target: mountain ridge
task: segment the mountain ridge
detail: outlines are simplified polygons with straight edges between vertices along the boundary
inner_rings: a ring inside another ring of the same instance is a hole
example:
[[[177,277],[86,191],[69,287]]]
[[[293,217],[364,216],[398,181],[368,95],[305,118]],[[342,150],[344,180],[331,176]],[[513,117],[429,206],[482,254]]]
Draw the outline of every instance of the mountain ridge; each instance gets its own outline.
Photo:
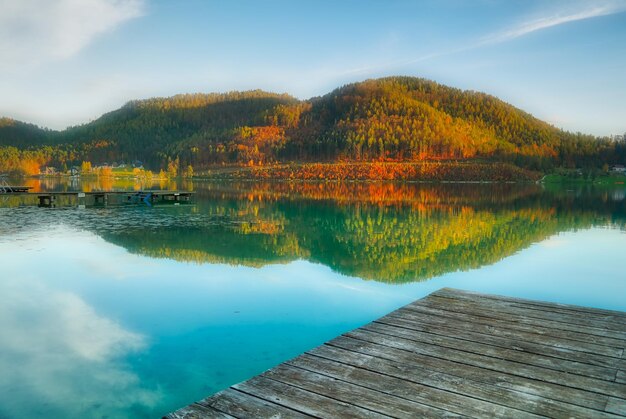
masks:
[[[321,96],[301,100],[287,94],[253,90],[241,92],[180,94],[172,96],[133,100],[91,122],[58,131],[42,129],[30,124],[5,118],[0,118],[0,156],[6,161],[0,171],[20,170],[20,160],[30,160],[39,165],[69,166],[84,161],[103,162],[140,160],[153,169],[162,168],[175,159],[182,166],[204,168],[219,165],[264,165],[281,162],[384,161],[405,161],[412,162],[477,159],[510,163],[524,168],[547,171],[555,167],[594,167],[625,162],[626,154],[623,143],[559,129],[490,94],[446,86],[426,79],[404,76],[395,76],[347,84]]]

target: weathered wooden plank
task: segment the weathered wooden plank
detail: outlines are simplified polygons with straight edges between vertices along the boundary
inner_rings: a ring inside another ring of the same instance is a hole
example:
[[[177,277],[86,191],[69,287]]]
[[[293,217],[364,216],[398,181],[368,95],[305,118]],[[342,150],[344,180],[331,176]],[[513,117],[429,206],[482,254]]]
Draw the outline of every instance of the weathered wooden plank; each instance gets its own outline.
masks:
[[[587,342],[583,342],[565,338],[538,334],[526,329],[508,328],[501,324],[469,322],[461,316],[450,317],[421,312],[411,312],[407,310],[403,312],[395,311],[376,321],[384,321],[389,318],[402,320],[412,322],[427,322],[430,324],[456,328],[461,327],[469,331],[489,335],[515,339],[542,345],[553,346],[559,348],[564,348],[585,353],[596,354],[614,358],[620,358],[621,348],[614,348]]]
[[[609,413],[615,414],[617,415],[626,416],[626,400],[610,397],[605,410],[605,411]]]
[[[358,368],[345,362],[345,358],[328,359],[306,353],[287,362],[291,365],[351,383],[357,383],[361,386],[398,397],[417,403],[421,407],[413,413],[430,417],[459,417],[462,415],[447,411],[450,407],[447,403],[442,404],[436,399],[429,399],[430,392],[423,393],[424,386],[416,385],[410,381],[375,372],[365,369]],[[354,355],[353,353],[324,345],[315,349],[317,351],[327,348],[332,358],[337,351],[342,351],[346,354]],[[365,360],[357,359],[357,364]],[[442,409],[430,406],[441,406]]]
[[[511,302],[527,306],[533,306],[549,310],[568,312],[584,313],[589,316],[595,316],[599,318],[609,316],[610,318],[619,319],[626,321],[626,312],[579,306],[557,303],[511,297],[489,294],[457,289],[447,288],[443,288],[431,294],[432,295],[451,296],[472,295],[481,297],[486,299]]]
[[[519,321],[514,323],[493,318],[445,310],[446,309],[417,305],[410,305],[395,311],[393,315],[400,316],[408,312],[422,313],[435,315],[463,320],[469,323],[482,324],[497,326],[508,329],[523,331],[537,335],[535,340],[540,341],[543,336],[549,336],[557,338],[590,343],[600,346],[606,346],[615,350],[616,352],[623,347],[624,341],[607,337],[593,336],[588,334],[565,330],[561,330],[550,328],[545,328],[538,324],[528,324],[528,322]]]
[[[594,316],[590,316],[586,313],[570,311],[566,312],[562,311],[558,312],[543,310],[537,307],[497,300],[487,299],[471,295],[460,294],[459,296],[453,297],[438,295],[432,295],[428,297],[429,301],[439,302],[443,304],[449,304],[462,303],[476,306],[493,311],[500,311],[508,313],[515,313],[530,318],[546,320],[573,325],[581,325],[587,327],[597,328],[603,330],[610,330],[618,332],[626,332],[626,325],[622,319],[617,319],[613,316],[603,316],[603,318],[598,318]]]
[[[626,385],[568,373],[500,359],[423,343],[419,343],[403,338],[375,333],[361,328],[345,334],[347,336],[407,351],[438,357],[487,369],[521,376],[527,378],[559,384],[617,397],[623,397],[626,393]]]
[[[485,298],[475,294],[457,293],[438,293],[429,295],[428,300],[436,301],[440,298],[456,301],[462,301],[508,312],[515,312],[530,318],[544,319],[574,324],[626,332],[626,322],[623,318],[609,315],[595,316],[585,312],[566,310],[559,310],[557,311],[544,309],[540,307],[512,302],[502,299],[495,299]]]
[[[395,348],[353,338],[342,336],[331,340],[327,345],[408,365],[421,366],[437,371],[457,376],[514,390],[597,410],[602,411],[608,400],[608,396],[574,388],[563,385],[559,385],[486,369],[467,364],[458,363],[444,359],[401,350]],[[318,348],[308,351],[316,356]]]
[[[360,407],[393,417],[402,418],[410,418],[416,415],[432,417],[449,417],[454,416],[458,417],[461,415],[451,415],[445,410],[438,409],[387,393],[377,391],[363,386],[360,381],[358,385],[350,382],[342,381],[326,375],[289,365],[283,364],[263,374],[263,376],[328,397],[356,406]],[[449,404],[443,403],[444,408],[450,408]],[[470,412],[472,408],[466,407],[464,411]],[[428,402],[429,398],[423,397],[424,401]],[[495,409],[489,409],[492,413]]]
[[[424,300],[420,300],[408,306],[411,307],[418,305],[422,307],[429,307],[470,314],[477,316],[492,318],[513,323],[524,324],[547,329],[566,330],[587,334],[604,338],[611,338],[620,341],[617,345],[622,345],[626,344],[626,332],[618,330],[610,330],[606,327],[601,328],[596,325],[585,325],[582,320],[576,324],[571,322],[563,321],[564,317],[558,316],[560,320],[541,318],[529,316],[525,310],[517,308],[507,307],[498,307],[496,303],[488,304],[484,302],[478,302],[434,296]]]
[[[247,381],[237,384],[233,388],[279,405],[316,417],[373,418],[383,418],[387,416],[324,396],[314,393],[264,377],[257,376]]]
[[[395,362],[353,352],[327,345],[314,349],[315,354],[305,354],[290,361],[289,364],[328,375],[350,382],[356,382],[374,389],[407,398],[423,397],[417,384],[421,384],[511,408],[541,416],[560,417],[576,414],[582,417],[598,416],[598,411],[540,397],[532,394],[520,392],[428,369],[422,366]],[[505,413],[505,417],[520,417],[524,415],[521,411],[513,414]],[[497,416],[497,413],[489,413],[488,416]],[[601,413],[599,417],[610,417]],[[472,413],[464,409],[467,414]]]
[[[395,336],[414,341],[444,347],[450,349],[457,349],[467,352],[535,366],[573,374],[596,378],[608,381],[613,381],[617,372],[617,368],[609,368],[590,365],[558,358],[543,356],[470,341],[411,330],[378,323],[373,323],[362,327],[362,329],[391,336]]]
[[[209,407],[202,406],[195,403],[164,416],[164,419],[204,419],[208,418],[225,419],[230,419],[234,418],[234,417]]]
[[[488,321],[495,321],[513,327],[520,328],[524,327],[538,334],[556,336],[563,336],[572,339],[587,342],[594,342],[599,345],[603,345],[616,348],[620,348],[626,345],[624,333],[581,326],[577,328],[573,325],[528,318],[518,313],[518,315],[478,308],[470,307],[464,302],[458,302],[455,306],[439,304],[430,300],[424,300],[413,303],[400,310],[426,311],[431,310],[442,315],[452,315],[464,317],[469,321],[483,322]]]
[[[218,393],[213,396],[195,403],[198,405],[227,413],[235,417],[264,417],[298,419],[312,417],[301,413],[262,399],[238,391],[231,388]]]
[[[616,377],[616,382],[626,384],[626,371],[622,370],[621,370],[617,372]]]
[[[429,321],[427,318],[422,321],[410,320],[390,316],[386,316],[374,322],[416,331],[437,334],[443,336],[453,336],[460,339],[487,344],[494,346],[541,355],[564,359],[585,364],[614,368],[626,368],[626,360],[613,358],[607,356],[574,350],[567,348],[526,341],[521,335],[515,334],[502,336],[495,334],[478,333],[467,329],[467,323],[450,321],[440,322]]]

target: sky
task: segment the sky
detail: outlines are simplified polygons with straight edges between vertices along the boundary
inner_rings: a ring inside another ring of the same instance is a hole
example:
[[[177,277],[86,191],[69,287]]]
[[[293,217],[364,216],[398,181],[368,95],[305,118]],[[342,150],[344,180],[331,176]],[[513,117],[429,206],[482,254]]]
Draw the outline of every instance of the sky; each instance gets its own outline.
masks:
[[[453,87],[488,92],[558,127],[602,136],[626,133],[626,0],[170,0],[0,0],[0,115],[55,129],[86,123],[134,99],[185,93],[259,89],[289,93],[301,99],[322,95],[343,84],[390,75],[421,76]]]

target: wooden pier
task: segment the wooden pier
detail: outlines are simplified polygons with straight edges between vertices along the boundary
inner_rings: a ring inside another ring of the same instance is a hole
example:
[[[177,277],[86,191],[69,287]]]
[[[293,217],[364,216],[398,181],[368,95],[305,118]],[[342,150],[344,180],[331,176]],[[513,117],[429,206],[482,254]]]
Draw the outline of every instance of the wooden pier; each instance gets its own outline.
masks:
[[[0,185],[0,194],[20,194],[27,193],[33,187],[23,186],[13,186],[3,183],[1,184]]]
[[[215,417],[219,418],[384,417],[409,418],[417,417],[594,418],[626,418],[626,313],[489,295],[444,288],[369,324],[347,333],[255,377],[167,415],[169,419]]]
[[[84,192],[75,191],[63,192],[51,192],[27,193],[27,195],[37,195],[40,207],[50,207],[54,205],[58,197],[74,197],[78,199],[86,199],[89,197],[95,205],[107,205],[111,200],[114,197],[116,203],[143,203],[152,204],[160,202],[190,202],[196,192],[182,191],[148,190],[142,191],[106,191]]]

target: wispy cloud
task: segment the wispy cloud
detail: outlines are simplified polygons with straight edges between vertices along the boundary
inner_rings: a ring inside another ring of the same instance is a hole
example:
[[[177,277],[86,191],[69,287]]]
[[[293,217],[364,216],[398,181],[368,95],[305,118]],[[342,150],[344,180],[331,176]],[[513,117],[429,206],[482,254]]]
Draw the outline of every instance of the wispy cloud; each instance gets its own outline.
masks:
[[[608,1],[590,6],[585,6],[544,16],[527,19],[512,25],[506,29],[491,33],[473,42],[468,43],[455,48],[428,53],[414,58],[401,60],[349,69],[341,73],[341,76],[357,74],[363,74],[401,67],[463,52],[474,50],[479,48],[502,43],[542,30],[568,23],[626,12],[626,0],[608,0]]]
[[[77,53],[93,41],[96,37],[113,29],[124,22],[142,15],[145,7],[144,0],[0,0],[0,53],[3,57],[0,66],[18,69],[25,64],[69,57]]]
[[[474,48],[485,45],[500,43],[524,36],[534,32],[564,24],[598,17],[610,15],[626,11],[626,2],[621,1],[617,2],[610,2],[600,5],[595,5],[581,10],[571,11],[567,13],[559,13],[521,22],[503,31],[488,35],[472,46]]]

